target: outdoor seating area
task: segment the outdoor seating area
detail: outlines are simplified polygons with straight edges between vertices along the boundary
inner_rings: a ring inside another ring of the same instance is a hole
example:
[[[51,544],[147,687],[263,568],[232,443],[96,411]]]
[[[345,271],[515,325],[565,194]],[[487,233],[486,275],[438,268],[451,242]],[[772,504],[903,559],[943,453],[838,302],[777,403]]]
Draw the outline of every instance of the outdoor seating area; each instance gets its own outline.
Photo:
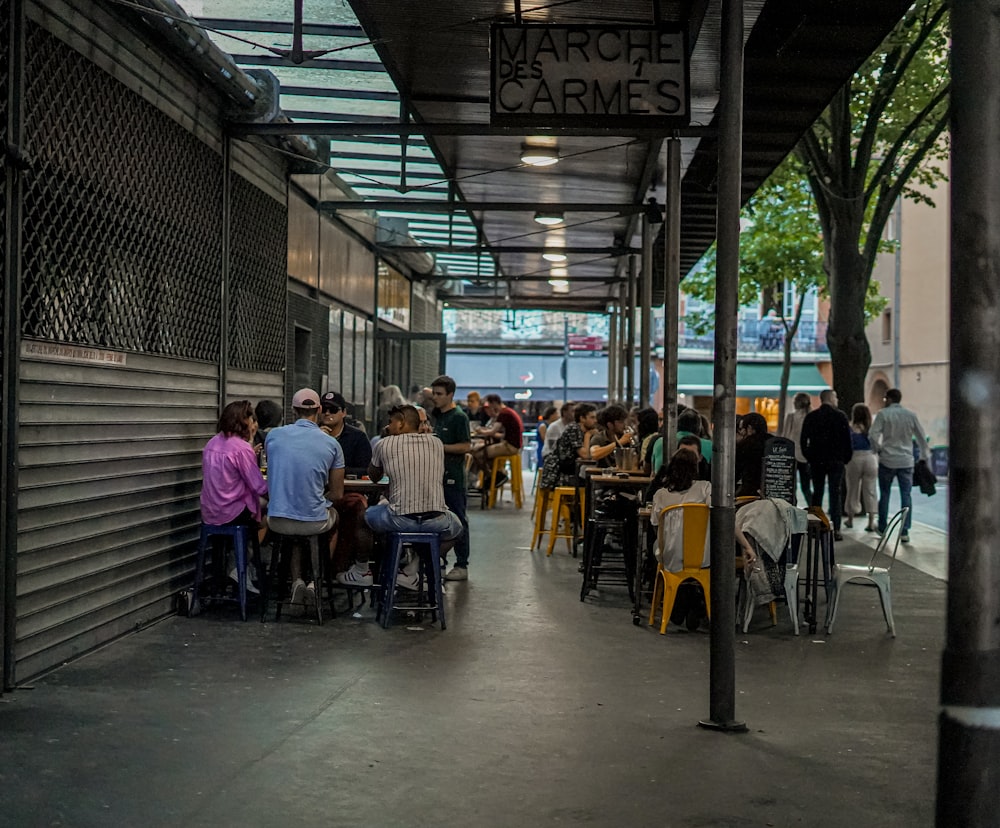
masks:
[[[612,586],[579,602],[579,562],[560,544],[551,558],[529,549],[532,529],[527,512],[506,508],[471,513],[473,580],[445,585],[447,629],[399,610],[390,630],[382,630],[369,603],[326,622],[241,623],[235,605],[208,608],[196,619],[175,616],[38,679],[0,705],[8,769],[3,773],[10,824],[230,824],[313,823],[317,810],[346,815],[366,808],[374,785],[385,793],[377,811],[380,825],[498,826],[584,819],[595,825],[653,825],[667,783],[674,789],[725,787],[726,797],[680,797],[672,808],[672,824],[876,825],[928,825],[933,808],[935,700],[943,625],[945,585],[902,563],[892,570],[897,639],[885,635],[875,590],[855,589],[840,602],[835,636],[794,636],[786,616],[776,627],[760,612],[736,648],[737,713],[751,728],[746,736],[722,739],[694,726],[708,712],[708,633],[632,625],[627,589]],[[447,807],[414,792],[443,789],[451,769],[461,769],[466,792]],[[838,563],[867,563],[872,550],[853,540],[838,545]],[[878,801],[853,796],[856,786],[877,768],[882,783]],[[142,797],[133,796],[138,774],[157,780]],[[80,761],[85,756],[115,756],[115,763]],[[743,772],[747,766],[769,768],[767,778]],[[830,681],[831,673],[851,677],[849,682]],[[649,671],[667,658],[669,669]]]

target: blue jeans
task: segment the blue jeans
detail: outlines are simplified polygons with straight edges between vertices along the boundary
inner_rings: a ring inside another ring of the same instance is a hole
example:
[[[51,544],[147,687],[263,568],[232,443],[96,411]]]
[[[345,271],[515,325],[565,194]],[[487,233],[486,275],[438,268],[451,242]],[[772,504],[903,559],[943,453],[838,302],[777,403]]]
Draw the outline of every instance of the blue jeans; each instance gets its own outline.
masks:
[[[393,513],[386,502],[368,508],[365,513],[365,521],[376,534],[385,534],[393,532],[416,532],[437,533],[442,541],[450,541],[459,537],[463,530],[462,523],[454,513],[447,510],[439,516],[422,520],[411,518]]]
[[[444,490],[444,496],[448,509],[457,516],[463,526],[463,532],[456,540],[454,548],[456,559],[455,565],[461,568],[467,568],[469,559],[470,547],[469,527],[467,517],[467,494],[465,488],[445,485]]]
[[[880,493],[878,508],[878,532],[884,532],[887,526],[890,495],[893,479],[897,480],[899,485],[901,507],[910,509],[906,515],[902,531],[908,534],[912,523],[912,504],[911,493],[913,478],[913,468],[892,468],[879,464],[878,469],[878,481]]]

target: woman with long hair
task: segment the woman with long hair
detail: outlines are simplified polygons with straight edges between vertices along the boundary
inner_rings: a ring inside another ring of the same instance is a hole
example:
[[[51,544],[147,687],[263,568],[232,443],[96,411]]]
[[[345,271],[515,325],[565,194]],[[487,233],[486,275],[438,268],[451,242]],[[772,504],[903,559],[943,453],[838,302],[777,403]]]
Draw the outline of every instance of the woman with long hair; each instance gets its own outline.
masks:
[[[651,524],[658,527],[658,534],[667,533],[663,545],[663,567],[671,571],[678,571],[683,568],[683,544],[677,536],[679,528],[671,522],[659,525],[659,514],[665,507],[687,503],[702,503],[710,506],[711,494],[711,485],[710,481],[698,480],[699,466],[697,454],[686,447],[677,450],[671,457],[662,473],[665,485],[654,492],[652,497]]]
[[[258,460],[252,445],[257,429],[257,421],[253,407],[248,399],[228,403],[217,422],[217,434],[209,440],[203,450],[203,485],[200,499],[202,522],[212,525],[247,525],[258,528],[262,519],[261,498],[267,496],[268,488],[258,464]],[[257,592],[250,582],[253,578],[248,578],[247,590]],[[236,571],[234,566],[229,573],[234,580]]]
[[[878,472],[878,463],[869,438],[869,433],[873,419],[869,408],[864,403],[857,403],[852,408],[850,420],[852,448],[853,452],[845,471],[847,492],[845,528],[852,528],[854,516],[867,513],[868,521],[865,531],[876,532],[876,518],[878,503],[876,492],[876,484]]]

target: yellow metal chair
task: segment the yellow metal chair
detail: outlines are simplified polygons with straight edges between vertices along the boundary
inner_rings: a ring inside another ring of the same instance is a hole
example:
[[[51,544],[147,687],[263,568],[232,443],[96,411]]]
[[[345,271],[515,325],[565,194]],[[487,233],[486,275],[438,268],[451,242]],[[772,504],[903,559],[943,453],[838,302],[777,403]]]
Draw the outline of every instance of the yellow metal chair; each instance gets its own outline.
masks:
[[[549,541],[546,556],[552,556],[555,543],[558,538],[566,539],[569,550],[572,554],[572,546],[574,539],[571,511],[576,490],[573,486],[561,486],[554,489],[551,495],[551,525],[549,529]]]
[[[662,564],[663,551],[666,532],[659,531],[657,542],[662,562],[658,565],[648,624],[653,626],[658,602],[662,602],[660,634],[665,635],[679,585],[690,578],[696,581],[703,587],[706,609],[710,613],[710,569],[702,566],[709,528],[710,506],[699,503],[686,503],[667,507],[660,511],[658,525],[662,529],[669,513],[682,509],[683,570],[676,572],[667,571]]]
[[[523,482],[522,477],[521,454],[501,455],[494,457],[492,461],[488,492],[488,508],[495,508],[498,492],[503,487],[496,484],[497,476],[507,463],[509,466],[509,480],[515,508],[522,509],[522,490]]]

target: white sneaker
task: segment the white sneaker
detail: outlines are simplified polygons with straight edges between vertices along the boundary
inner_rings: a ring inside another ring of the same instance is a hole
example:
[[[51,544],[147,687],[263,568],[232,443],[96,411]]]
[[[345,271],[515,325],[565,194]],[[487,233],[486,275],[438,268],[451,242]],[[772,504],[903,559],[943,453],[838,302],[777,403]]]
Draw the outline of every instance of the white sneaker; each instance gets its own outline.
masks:
[[[337,574],[336,578],[337,582],[343,585],[353,587],[369,587],[373,585],[373,576],[371,571],[367,566],[361,567],[355,564],[349,570]]]
[[[248,569],[246,575],[246,589],[249,594],[259,594],[259,590],[253,583],[250,569]],[[231,580],[238,585],[238,573],[235,567],[228,573]]]
[[[468,581],[468,571],[466,567],[455,566],[443,576],[444,580],[453,581]]]
[[[415,573],[411,575],[399,571],[396,578],[396,585],[411,591],[417,591],[419,588],[419,576]]]
[[[289,615],[295,617],[300,617],[305,613],[306,593],[306,587],[305,583],[302,579],[298,579],[294,582],[291,596],[289,600],[287,610]]]
[[[311,612],[315,612],[316,610],[317,597],[314,582],[310,582],[305,586],[304,597],[304,606],[306,611]]]

